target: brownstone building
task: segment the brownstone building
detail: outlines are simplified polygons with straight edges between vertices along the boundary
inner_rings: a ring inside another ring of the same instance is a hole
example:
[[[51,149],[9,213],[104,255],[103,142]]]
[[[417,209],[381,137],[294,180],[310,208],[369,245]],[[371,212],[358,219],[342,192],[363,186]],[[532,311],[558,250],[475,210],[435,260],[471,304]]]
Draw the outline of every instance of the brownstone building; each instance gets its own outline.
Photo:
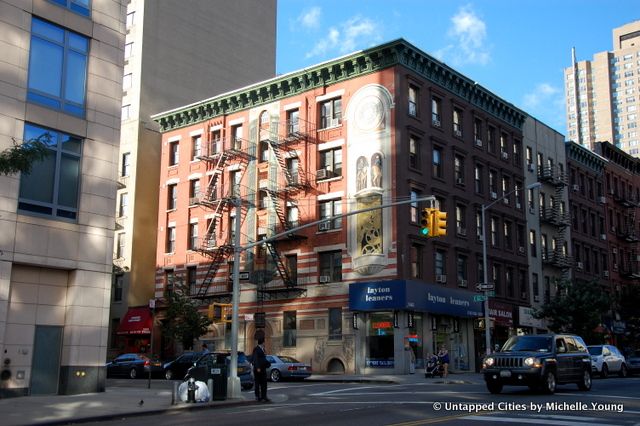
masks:
[[[401,39],[153,116],[163,131],[156,283],[156,295],[159,299],[178,276],[189,285],[192,296],[202,301],[203,310],[212,302],[230,302],[233,243],[238,220],[242,246],[283,233],[283,237],[242,251],[240,269],[240,350],[252,346],[255,327],[265,328],[268,350],[311,362],[315,371],[338,371],[365,374],[409,372],[409,347],[421,366],[424,356],[442,344],[449,346],[452,370],[473,370],[485,333],[474,328],[475,319],[483,315],[482,303],[476,299],[476,284],[482,281],[481,207],[494,203],[487,213],[488,272],[496,293],[490,304],[494,343],[502,343],[514,330],[519,306],[529,306],[529,293],[522,141],[525,113]],[[382,207],[399,200],[415,200],[433,194],[435,206],[448,213],[448,236],[427,239],[420,235],[420,210],[428,204],[419,201],[391,208]],[[218,349],[230,346],[230,327],[219,322],[203,338]],[[301,225],[332,217],[329,221],[298,230]],[[345,216],[337,216],[377,206],[382,208]]]

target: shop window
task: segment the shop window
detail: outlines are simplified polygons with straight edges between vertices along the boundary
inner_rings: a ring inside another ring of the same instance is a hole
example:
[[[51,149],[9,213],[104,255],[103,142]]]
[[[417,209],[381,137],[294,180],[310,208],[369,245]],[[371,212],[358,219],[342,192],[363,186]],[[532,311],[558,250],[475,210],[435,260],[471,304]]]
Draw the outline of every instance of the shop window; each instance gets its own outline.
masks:
[[[328,313],[329,317],[329,340],[342,340],[342,308],[330,308]]]
[[[371,312],[369,316],[367,331],[366,346],[367,350],[366,361],[366,367],[373,368],[394,368],[394,322],[393,313],[389,312]]]
[[[284,311],[283,314],[283,347],[295,347],[297,338],[296,315],[296,311]]]

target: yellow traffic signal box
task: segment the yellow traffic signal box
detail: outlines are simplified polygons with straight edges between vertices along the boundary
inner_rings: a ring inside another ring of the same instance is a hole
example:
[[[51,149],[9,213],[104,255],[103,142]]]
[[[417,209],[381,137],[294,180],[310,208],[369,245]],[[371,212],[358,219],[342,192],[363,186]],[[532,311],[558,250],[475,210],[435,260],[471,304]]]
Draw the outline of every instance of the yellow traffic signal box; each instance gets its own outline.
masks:
[[[447,213],[439,210],[435,208],[432,214],[432,225],[433,223],[431,235],[433,237],[447,236]]]
[[[433,230],[432,218],[433,218],[432,214],[435,209],[431,208],[423,208],[421,211],[421,216],[420,223],[421,227],[420,234],[426,237],[431,237]]]

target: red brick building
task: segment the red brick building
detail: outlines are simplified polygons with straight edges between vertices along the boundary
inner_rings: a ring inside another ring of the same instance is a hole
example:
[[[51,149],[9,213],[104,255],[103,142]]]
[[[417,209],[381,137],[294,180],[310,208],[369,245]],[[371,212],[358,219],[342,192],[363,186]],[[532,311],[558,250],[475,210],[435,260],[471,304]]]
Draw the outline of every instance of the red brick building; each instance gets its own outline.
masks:
[[[474,299],[476,282],[482,282],[481,206],[498,201],[487,213],[489,276],[497,290],[490,309],[495,319],[494,341],[501,344],[513,331],[519,306],[529,306],[527,245],[523,193],[522,129],[525,113],[403,40],[399,40],[156,115],[163,132],[156,286],[158,299],[177,275],[189,284],[192,296],[203,301],[203,311],[210,302],[230,302],[235,221],[240,220],[240,245],[245,245],[320,219],[399,201],[434,195],[436,206],[449,213],[447,237],[426,239],[420,235],[420,209],[427,205],[418,202],[351,215],[286,234],[282,239],[241,252],[240,350],[251,347],[256,323],[264,312],[268,350],[311,362],[315,371],[342,371],[365,374],[409,372],[409,349],[413,350],[419,363],[441,343],[449,346],[452,370],[473,370],[485,333],[474,328],[474,319],[482,315],[482,304]],[[204,338],[218,349],[230,346],[230,327],[217,323]]]

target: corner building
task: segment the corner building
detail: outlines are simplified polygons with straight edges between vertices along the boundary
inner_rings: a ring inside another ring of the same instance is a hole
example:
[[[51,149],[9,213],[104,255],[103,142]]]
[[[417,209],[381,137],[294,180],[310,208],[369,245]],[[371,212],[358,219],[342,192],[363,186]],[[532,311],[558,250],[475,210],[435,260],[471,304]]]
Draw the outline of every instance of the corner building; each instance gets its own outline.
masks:
[[[523,193],[522,129],[525,113],[401,39],[153,116],[163,132],[156,282],[156,297],[160,298],[178,279],[188,284],[191,296],[200,300],[204,311],[210,303],[230,303],[233,244],[237,220],[242,246],[282,233],[283,237],[242,252],[240,268],[240,350],[251,350],[255,328],[265,328],[267,352],[289,355],[312,364],[314,371],[364,374],[409,373],[410,349],[421,367],[426,355],[445,343],[449,349],[452,370],[474,370],[485,332],[474,328],[475,319],[483,315],[482,302],[477,301],[475,287],[482,279],[481,205],[496,204],[487,211],[488,263],[496,295],[489,306],[496,326],[493,332],[494,343],[501,343],[516,330],[518,306],[530,306]],[[427,239],[420,235],[420,210],[428,204],[417,202],[340,217],[301,230],[297,227],[337,215],[430,195],[435,196],[435,205],[448,213],[448,236]],[[230,347],[230,326],[219,322],[203,338],[219,349]]]

